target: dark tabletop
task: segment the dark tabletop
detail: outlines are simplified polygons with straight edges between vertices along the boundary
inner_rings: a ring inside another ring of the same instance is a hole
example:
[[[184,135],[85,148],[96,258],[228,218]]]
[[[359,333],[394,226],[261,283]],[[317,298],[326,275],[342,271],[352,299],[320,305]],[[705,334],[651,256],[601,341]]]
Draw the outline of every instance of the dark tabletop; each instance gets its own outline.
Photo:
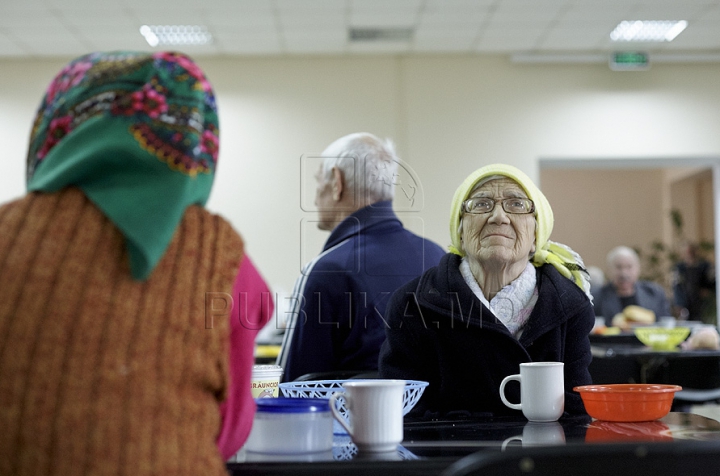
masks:
[[[709,389],[720,388],[720,351],[710,350],[690,350],[658,351],[642,345],[622,343],[597,344],[591,346],[593,358],[589,368],[593,382],[597,384],[618,383],[647,383],[680,385],[685,389]]]
[[[689,413],[671,413],[660,420],[635,423],[616,423],[594,420],[589,417],[565,417],[553,423],[532,423],[522,418],[461,415],[431,420],[406,420],[404,428],[404,440],[395,452],[375,455],[359,453],[347,435],[336,435],[332,453],[311,456],[305,455],[284,457],[255,455],[240,463],[228,463],[230,474],[274,474],[291,473],[295,475],[312,474],[366,474],[377,471],[396,476],[407,474],[440,474],[446,468],[461,459],[480,452],[493,453],[528,450],[532,448],[555,446],[580,447],[591,444],[635,444],[639,443],[668,444],[679,442],[717,442],[720,458],[720,421]]]

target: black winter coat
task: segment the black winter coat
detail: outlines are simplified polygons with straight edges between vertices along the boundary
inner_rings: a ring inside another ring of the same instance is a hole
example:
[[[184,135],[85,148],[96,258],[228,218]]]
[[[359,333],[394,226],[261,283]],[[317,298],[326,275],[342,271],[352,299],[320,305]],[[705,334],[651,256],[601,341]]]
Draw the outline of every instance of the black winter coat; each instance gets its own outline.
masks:
[[[574,386],[591,384],[591,377],[588,369],[591,359],[589,335],[594,323],[594,312],[590,301],[580,288],[550,265],[537,268],[538,299],[519,339],[514,338],[507,329],[473,293],[465,282],[459,270],[461,257],[447,253],[439,264],[397,290],[389,302],[386,315],[388,321],[387,338],[381,350],[379,366],[380,377],[428,381],[429,385],[410,415],[445,414],[456,412],[468,412],[472,414],[521,415],[520,411],[508,409],[499,397],[499,387],[503,377],[519,373],[519,363],[538,361],[564,361],[565,397],[565,413],[584,414],[585,410],[579,395],[572,390]],[[506,388],[506,397],[512,402],[520,402],[519,387],[512,382]]]

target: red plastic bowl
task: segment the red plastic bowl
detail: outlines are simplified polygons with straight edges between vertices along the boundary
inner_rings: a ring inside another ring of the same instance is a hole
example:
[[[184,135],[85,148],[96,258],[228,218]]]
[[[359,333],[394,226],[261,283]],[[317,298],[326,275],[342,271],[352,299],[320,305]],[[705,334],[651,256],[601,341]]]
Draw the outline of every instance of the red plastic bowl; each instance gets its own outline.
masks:
[[[663,417],[669,413],[675,393],[683,388],[675,385],[639,384],[608,384],[606,385],[590,385],[575,387],[575,391],[579,392],[589,415],[598,420],[621,422],[638,422],[655,420]]]

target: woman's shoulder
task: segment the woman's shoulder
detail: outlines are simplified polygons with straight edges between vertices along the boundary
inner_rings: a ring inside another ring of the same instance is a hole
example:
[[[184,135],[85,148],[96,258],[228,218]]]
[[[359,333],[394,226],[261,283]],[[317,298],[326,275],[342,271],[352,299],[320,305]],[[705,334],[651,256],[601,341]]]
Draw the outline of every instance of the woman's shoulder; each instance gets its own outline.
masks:
[[[424,271],[419,278],[419,286],[422,288],[443,288],[452,287],[454,281],[458,276],[462,279],[459,269],[462,258],[458,255],[451,253],[445,253],[440,259],[438,263]]]
[[[551,264],[546,263],[536,268],[539,275],[545,277],[560,286],[564,286],[565,284],[569,284],[577,287],[572,280],[564,276]]]
[[[219,234],[231,237],[235,240],[241,240],[240,234],[228,220],[221,215],[211,212],[204,208],[198,205],[190,205],[185,211],[183,218],[184,223],[206,228],[215,228]]]
[[[583,290],[571,279],[564,276],[551,264],[544,264],[538,268],[538,286],[540,292],[548,288],[547,283],[551,284],[550,288],[555,290],[558,294],[562,294],[564,300],[572,299],[573,303],[576,299],[578,305],[584,302],[591,303]]]
[[[194,236],[199,238],[198,246],[204,249],[206,245],[214,247],[214,252],[217,258],[223,260],[227,259],[230,263],[235,263],[235,270],[238,269],[244,250],[244,244],[240,234],[234,228],[230,222],[220,215],[211,212],[198,205],[192,205],[186,209],[176,234],[181,234],[186,237]]]

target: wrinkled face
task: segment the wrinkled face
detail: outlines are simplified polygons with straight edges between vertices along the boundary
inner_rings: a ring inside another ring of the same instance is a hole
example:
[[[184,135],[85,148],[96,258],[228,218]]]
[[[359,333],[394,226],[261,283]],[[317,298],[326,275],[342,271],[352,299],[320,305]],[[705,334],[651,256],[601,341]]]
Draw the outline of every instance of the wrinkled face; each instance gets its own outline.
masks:
[[[318,228],[322,230],[332,230],[336,224],[334,220],[334,215],[333,211],[336,203],[333,199],[332,180],[326,178],[321,164],[315,175],[317,185],[316,190],[315,205],[318,209]]]
[[[497,202],[492,212],[484,214],[476,214],[464,213],[462,219],[462,246],[469,259],[474,259],[480,263],[494,261],[500,264],[509,265],[522,262],[527,263],[531,254],[535,252],[535,233],[536,221],[533,214],[509,214],[504,211],[501,203]],[[508,178],[499,178],[486,183],[472,192],[468,198],[479,197],[488,197],[496,200],[506,198],[528,198],[523,189],[514,181]]]
[[[639,277],[640,271],[640,265],[634,257],[625,255],[617,255],[610,267],[610,276],[611,280],[616,287],[621,289],[633,286]]]

